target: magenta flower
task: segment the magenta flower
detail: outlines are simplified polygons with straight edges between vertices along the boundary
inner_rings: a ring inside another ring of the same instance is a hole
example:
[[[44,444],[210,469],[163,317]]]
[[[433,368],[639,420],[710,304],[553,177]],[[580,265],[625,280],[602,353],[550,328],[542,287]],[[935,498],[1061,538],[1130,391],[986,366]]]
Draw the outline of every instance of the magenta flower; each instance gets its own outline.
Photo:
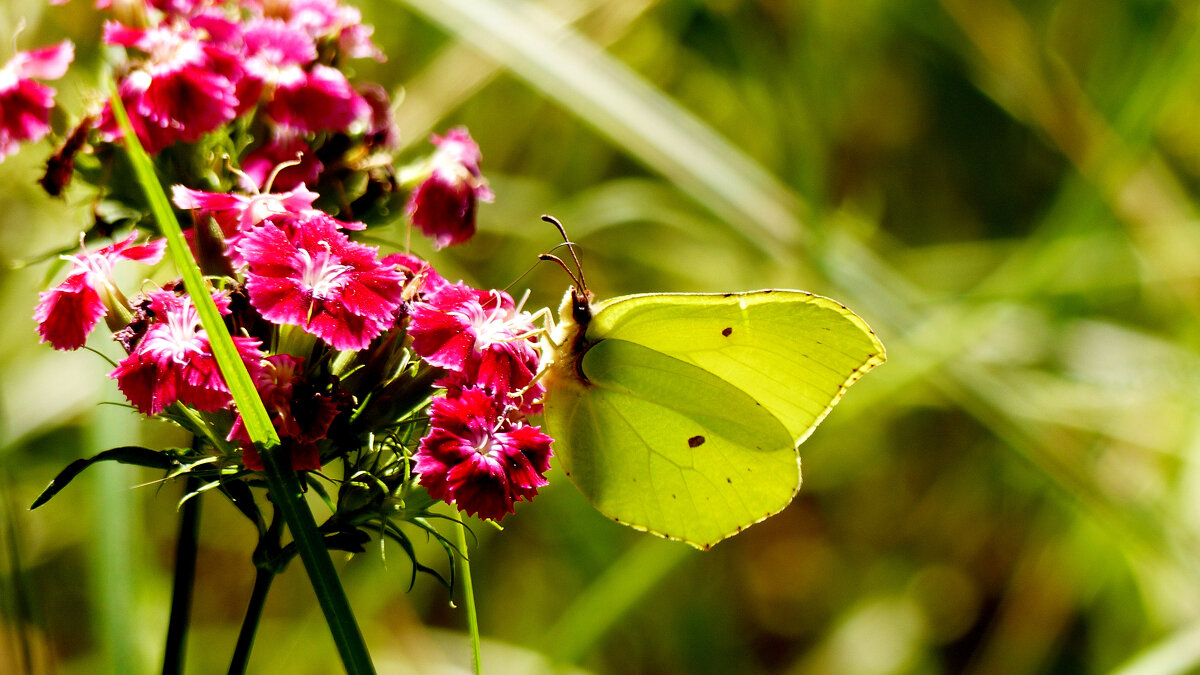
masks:
[[[242,162],[242,169],[249,181],[242,180],[242,188],[253,191],[274,190],[292,190],[317,181],[324,166],[298,131],[285,128],[275,128],[266,142],[257,146],[246,155]],[[285,163],[289,164],[276,173],[276,168]],[[273,174],[274,178],[270,186],[266,184]],[[293,164],[298,158],[300,164]]]
[[[48,342],[57,350],[73,350],[83,346],[88,335],[102,317],[126,303],[113,278],[113,267],[118,261],[129,260],[151,265],[162,259],[166,244],[165,239],[149,241],[142,245],[134,245],[137,233],[133,232],[123,241],[117,242],[93,252],[84,249],[80,254],[62,257],[72,263],[73,268],[64,281],[54,288],[42,293],[34,314],[42,342]]]
[[[405,301],[419,299],[432,294],[450,285],[428,262],[414,255],[405,253],[392,253],[381,260],[381,264],[394,266],[402,272],[406,278],[405,291]]]
[[[392,325],[402,300],[403,276],[394,266],[382,264],[376,257],[376,249],[350,241],[338,228],[339,222],[328,216],[293,221],[282,227],[269,222],[243,234],[237,251],[247,263],[246,284],[251,303],[267,320],[277,324],[298,325],[340,351],[366,348],[370,341]]]
[[[278,87],[293,88],[303,86],[306,80],[304,66],[316,61],[318,55],[315,41],[303,29],[289,25],[279,19],[257,19],[250,22],[242,35],[245,56],[243,64],[245,75],[239,86],[239,97],[244,108],[258,102],[266,91],[266,98],[270,99]]]
[[[231,396],[214,357],[208,337],[200,322],[198,314],[190,298],[164,290],[150,293],[144,304],[144,310],[150,319],[144,334],[137,340],[131,353],[110,374],[130,402],[143,414],[152,415],[158,414],[177,401],[202,411],[216,410],[231,404]],[[260,370],[263,357],[258,339],[234,336],[234,343],[252,376]],[[223,315],[228,313],[228,297],[213,295]]]
[[[337,221],[311,205],[319,196],[302,185],[286,192],[245,195],[233,193],[216,193],[194,190],[176,184],[172,189],[172,200],[178,208],[192,210],[194,222],[201,223],[210,216],[218,224],[225,239],[226,253],[235,268],[244,267],[245,261],[237,248],[243,234],[265,222],[272,222],[287,229],[289,223],[300,220],[320,219],[329,220],[342,229],[359,230],[366,228],[364,223]]]
[[[479,386],[487,389],[497,396],[505,396],[529,386],[538,367],[539,357],[530,315],[515,308],[512,298],[502,291],[479,291],[460,284],[449,285],[414,304],[411,310],[409,332],[413,339],[413,349],[428,363],[463,375],[467,379],[463,386]]]
[[[272,4],[272,13],[282,15],[289,25],[302,29],[314,39],[323,39],[336,36],[339,49],[344,55],[353,58],[372,58],[381,62],[385,60],[385,56],[370,39],[373,29],[363,24],[361,13],[356,7],[339,5],[338,0],[286,0]]]
[[[49,115],[54,105],[55,90],[33,79],[52,80],[60,78],[65,74],[74,54],[73,44],[68,40],[55,45],[17,53],[0,71],[0,160],[15,151],[21,142],[39,140],[49,132]]]
[[[233,119],[239,110],[236,83],[242,78],[236,57],[218,45],[202,38],[205,34],[182,23],[142,30],[128,27],[114,22],[105,22],[104,43],[135,48],[147,54],[146,61],[120,81],[119,91],[135,129],[148,152],[154,153],[177,141],[193,142]],[[110,111],[106,107],[101,127],[110,137],[118,137],[120,132]]]
[[[324,438],[339,409],[330,395],[313,391],[299,367],[304,359],[282,354],[267,357],[255,377],[255,385],[276,430],[289,454],[294,471],[320,469],[320,452],[316,442]],[[261,458],[245,429],[240,413],[227,436],[228,440],[240,440],[243,450],[243,463],[248,469],[259,471],[264,469]]]
[[[431,141],[438,147],[429,162],[429,175],[411,194],[404,210],[414,224],[434,240],[435,249],[468,241],[475,231],[475,210],[478,201],[491,202],[494,196],[480,172],[481,152],[465,128],[459,127],[450,130],[444,137],[433,135]]]
[[[342,72],[334,68],[318,64],[295,79],[279,83],[270,102],[266,106],[267,115],[277,124],[306,132],[329,131],[346,131],[357,122],[368,122],[372,116],[372,109],[366,100],[356,92]]]
[[[264,222],[279,219],[302,219],[326,215],[321,211],[313,207],[313,202],[320,196],[302,185],[288,192],[245,195],[233,193],[216,193],[194,190],[176,184],[172,188],[172,201],[178,208],[192,210],[196,219],[211,217],[217,221],[227,238],[237,233],[247,231]],[[355,223],[343,223],[349,229],[363,229]]]
[[[544,476],[550,465],[552,439],[535,427],[508,421],[492,396],[477,389],[466,389],[456,398],[436,398],[431,405],[431,432],[422,439],[415,457],[419,481],[434,498],[455,504],[460,511],[497,521],[513,511],[516,501],[531,501],[539,488],[549,483]]]

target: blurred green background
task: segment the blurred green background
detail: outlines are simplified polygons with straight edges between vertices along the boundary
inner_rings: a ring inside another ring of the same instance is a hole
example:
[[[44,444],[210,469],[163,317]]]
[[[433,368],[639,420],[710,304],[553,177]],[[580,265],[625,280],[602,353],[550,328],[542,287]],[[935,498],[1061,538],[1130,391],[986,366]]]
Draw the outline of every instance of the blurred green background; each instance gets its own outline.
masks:
[[[558,215],[580,246],[591,285],[601,297],[637,292],[797,287],[838,298],[862,315],[888,345],[889,362],[858,384],[803,448],[805,487],[788,510],[704,554],[606,522],[555,470],[550,488],[497,531],[482,525],[473,558],[487,673],[518,673],[573,667],[601,673],[1171,673],[1200,671],[1200,405],[1196,404],[1200,332],[1200,42],[1196,3],[1183,0],[545,0],[357,0],[389,61],[357,63],[358,75],[397,91],[398,119],[411,153],[425,152],[428,133],[465,123],[480,144],[496,201],[480,210],[480,234],[468,245],[432,257],[445,276],[501,288],[511,283],[557,240],[538,215]],[[26,508],[62,465],[110,446],[181,443],[165,424],[142,422],[122,407],[99,356],[39,347],[30,315],[53,270],[42,262],[0,276],[0,540],[0,672],[154,672],[162,655],[180,486],[132,467],[98,466],[37,512]],[[338,562],[380,672],[454,672],[469,664],[464,612],[428,577],[408,592],[410,566],[397,549]],[[253,528],[228,504],[210,496],[205,505],[188,671],[221,673],[227,665],[252,581]],[[49,148],[41,143],[0,164],[0,258],[14,264],[69,245],[88,219],[86,195],[52,201],[34,184]],[[336,673],[337,655],[298,563],[273,588],[251,665],[251,672]],[[57,85],[67,109],[77,110],[100,79],[99,19],[85,0],[54,9],[37,0],[13,0],[0,9],[3,36],[24,16],[23,48],[70,36],[80,48],[77,72]],[[556,306],[568,279],[544,265],[517,283],[532,288],[531,307]],[[103,337],[91,345],[116,354]]]

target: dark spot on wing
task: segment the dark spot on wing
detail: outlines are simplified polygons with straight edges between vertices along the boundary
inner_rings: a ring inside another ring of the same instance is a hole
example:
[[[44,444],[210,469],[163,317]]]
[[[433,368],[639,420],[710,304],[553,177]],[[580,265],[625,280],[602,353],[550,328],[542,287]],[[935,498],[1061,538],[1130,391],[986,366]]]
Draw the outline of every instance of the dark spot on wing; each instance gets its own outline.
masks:
[[[731,297],[735,294],[731,293],[724,293],[722,297],[729,298],[727,297]]]
[[[722,335],[726,337],[730,336],[733,331],[732,327],[726,327],[721,331]]]
[[[690,448],[695,448],[703,444],[706,439],[702,436],[698,435],[692,437],[688,439],[688,444]]]
[[[671,497],[672,499],[676,499],[678,497],[674,494],[672,494]]]
[[[728,484],[732,484],[732,480],[731,477],[727,477],[727,479],[726,479]]]

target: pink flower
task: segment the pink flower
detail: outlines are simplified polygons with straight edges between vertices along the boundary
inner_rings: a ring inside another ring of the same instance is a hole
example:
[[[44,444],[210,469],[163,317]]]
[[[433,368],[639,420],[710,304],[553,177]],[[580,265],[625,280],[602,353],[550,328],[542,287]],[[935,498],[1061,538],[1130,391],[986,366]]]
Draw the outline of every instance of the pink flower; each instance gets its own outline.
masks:
[[[255,378],[256,387],[276,430],[290,455],[293,470],[314,470],[320,468],[320,453],[316,442],[324,438],[333,420],[339,411],[332,397],[316,390],[305,380],[299,367],[304,359],[282,354],[267,357]],[[228,439],[241,441],[245,467],[259,472],[264,468],[259,454],[247,434],[239,413],[228,435]]]
[[[419,299],[432,294],[450,285],[428,262],[414,255],[405,253],[392,253],[381,260],[381,264],[394,266],[403,272],[406,278],[405,300]]]
[[[239,95],[243,108],[247,108],[259,102],[265,92],[268,100],[272,97],[279,87],[302,87],[306,80],[304,66],[313,63],[318,57],[315,41],[304,30],[289,25],[278,19],[257,19],[250,22],[242,35],[245,53],[244,65],[245,75],[239,86]]]
[[[49,115],[54,105],[55,90],[32,79],[54,80],[63,77],[74,55],[73,44],[68,40],[56,45],[17,53],[0,71],[0,160],[15,151],[21,142],[39,140],[49,132]]]
[[[272,12],[282,15],[289,24],[302,29],[316,40],[336,36],[340,52],[352,58],[372,58],[382,62],[386,58],[370,39],[373,29],[362,24],[361,12],[357,8],[339,5],[338,0],[285,0],[272,3]]]
[[[267,115],[277,124],[306,132],[329,131],[347,131],[354,123],[370,121],[372,114],[372,109],[366,100],[355,91],[343,73],[335,68],[319,64],[314,66],[300,77],[279,83],[270,102],[266,106]]]
[[[273,131],[267,141],[251,150],[242,161],[242,169],[252,184],[247,184],[244,180],[242,187],[248,190],[289,190],[302,187],[307,183],[315,183],[324,167],[301,134],[295,130],[284,128],[278,128]],[[266,184],[276,168],[285,163],[290,163],[277,173],[269,188]],[[300,164],[291,164],[298,159]]]
[[[475,210],[478,201],[491,202],[494,196],[480,172],[481,152],[465,128],[459,127],[450,130],[444,137],[432,136],[431,141],[438,147],[429,162],[429,175],[411,194],[405,208],[412,222],[434,240],[435,249],[468,241],[475,231]]]
[[[130,354],[110,374],[130,402],[143,414],[152,415],[158,414],[177,401],[202,411],[216,410],[231,404],[231,396],[214,357],[207,334],[201,325],[198,314],[190,298],[165,290],[150,293],[143,308],[150,319],[148,326]],[[260,369],[263,356],[259,349],[260,343],[257,339],[235,336],[234,343],[252,375]],[[228,298],[214,294],[214,300],[223,314],[228,314]]]
[[[344,229],[359,230],[366,228],[364,223],[337,221],[311,205],[320,196],[302,185],[286,192],[245,195],[234,193],[216,193],[194,190],[176,184],[172,189],[172,201],[178,208],[193,210],[193,220],[199,224],[209,217],[216,221],[225,239],[227,255],[235,268],[244,266],[245,262],[238,250],[239,241],[244,234],[262,223],[271,222],[286,228],[288,224],[298,220],[325,219]]]
[[[146,61],[120,81],[119,92],[135,129],[148,152],[155,153],[177,141],[193,142],[235,118],[238,107],[236,83],[242,76],[235,56],[203,38],[204,34],[183,24],[141,30],[108,21],[103,28],[105,43],[135,48],[148,54]],[[119,131],[111,112],[106,108],[101,127],[110,137],[119,137]]]
[[[246,195],[234,193],[216,193],[194,190],[176,184],[172,189],[172,201],[179,208],[192,210],[197,219],[211,216],[216,220],[227,238],[237,233],[247,231],[264,222],[280,219],[301,219],[326,215],[321,211],[313,207],[313,202],[320,196],[302,185],[288,192]],[[350,226],[348,229],[362,229]]]
[[[150,241],[142,245],[134,245],[137,233],[133,232],[123,241],[117,242],[93,252],[84,249],[82,253],[62,257],[72,263],[73,268],[64,281],[53,289],[42,293],[34,314],[42,342],[48,342],[57,350],[73,350],[83,346],[88,335],[100,319],[126,301],[113,280],[113,267],[119,260],[130,260],[152,265],[161,260],[165,249],[165,239]]]
[[[550,465],[552,439],[537,427],[511,422],[503,417],[503,412],[488,393],[475,389],[466,389],[456,398],[436,398],[430,407],[431,431],[421,442],[415,457],[419,481],[434,498],[456,504],[460,511],[497,521],[513,511],[516,501],[531,501],[539,488],[549,483],[544,476]]]
[[[267,320],[277,324],[298,325],[340,351],[366,348],[370,341],[392,325],[402,300],[403,276],[394,266],[384,266],[376,257],[376,249],[350,241],[338,228],[339,223],[328,215],[290,222],[283,228],[273,223],[266,223],[244,234],[237,250],[247,263],[246,286],[252,304]]]
[[[515,308],[512,298],[502,291],[479,291],[460,284],[449,285],[413,305],[410,316],[409,332],[413,339],[413,349],[428,363],[463,375],[467,379],[463,386],[476,386],[488,389],[497,396],[505,396],[529,386],[538,367],[539,357],[530,315]]]

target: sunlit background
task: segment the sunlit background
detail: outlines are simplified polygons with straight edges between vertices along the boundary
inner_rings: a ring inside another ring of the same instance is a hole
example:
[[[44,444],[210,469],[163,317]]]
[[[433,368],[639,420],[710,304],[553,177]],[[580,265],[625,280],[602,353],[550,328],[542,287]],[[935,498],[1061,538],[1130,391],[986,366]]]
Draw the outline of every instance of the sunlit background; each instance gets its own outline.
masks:
[[[889,362],[859,383],[802,449],[805,488],[785,512],[704,553],[622,528],[593,511],[557,469],[543,494],[496,530],[476,522],[473,561],[487,673],[525,673],[570,668],[601,673],[1174,673],[1200,670],[1200,407],[1197,403],[1200,330],[1200,44],[1195,3],[1185,0],[758,0],[357,0],[388,62],[358,61],[358,78],[378,80],[394,92],[409,157],[428,151],[427,135],[464,123],[480,144],[496,201],[480,211],[480,233],[470,244],[432,257],[444,275],[487,287],[531,287],[530,307],[556,306],[569,279],[546,264],[519,278],[558,238],[537,216],[556,214],[579,244],[591,286],[602,297],[638,292],[796,287],[835,297],[867,319],[888,347]],[[0,672],[151,673],[161,667],[180,485],[127,466],[95,466],[42,509],[26,509],[67,462],[124,443],[163,447],[186,442],[164,424],[139,422],[104,376],[111,367],[94,352],[60,353],[37,343],[31,309],[55,271],[42,256],[70,245],[90,217],[86,192],[52,201],[35,183],[50,147],[42,142],[0,165],[0,312]],[[374,549],[338,565],[379,672],[450,672],[470,666],[462,605],[427,576],[410,586],[411,567],[401,551]],[[204,501],[197,594],[188,649],[189,673],[224,672],[253,580],[254,529],[214,494]],[[331,673],[341,666],[303,570],[295,562],[272,588],[250,672]],[[99,17],[84,0],[53,8],[40,0],[11,0],[0,7],[4,45],[22,17],[21,49],[69,37],[79,46],[74,74],[55,84],[65,108],[76,111],[103,80]],[[119,350],[98,330],[90,345],[113,358]],[[402,246],[403,231],[378,235]]]

